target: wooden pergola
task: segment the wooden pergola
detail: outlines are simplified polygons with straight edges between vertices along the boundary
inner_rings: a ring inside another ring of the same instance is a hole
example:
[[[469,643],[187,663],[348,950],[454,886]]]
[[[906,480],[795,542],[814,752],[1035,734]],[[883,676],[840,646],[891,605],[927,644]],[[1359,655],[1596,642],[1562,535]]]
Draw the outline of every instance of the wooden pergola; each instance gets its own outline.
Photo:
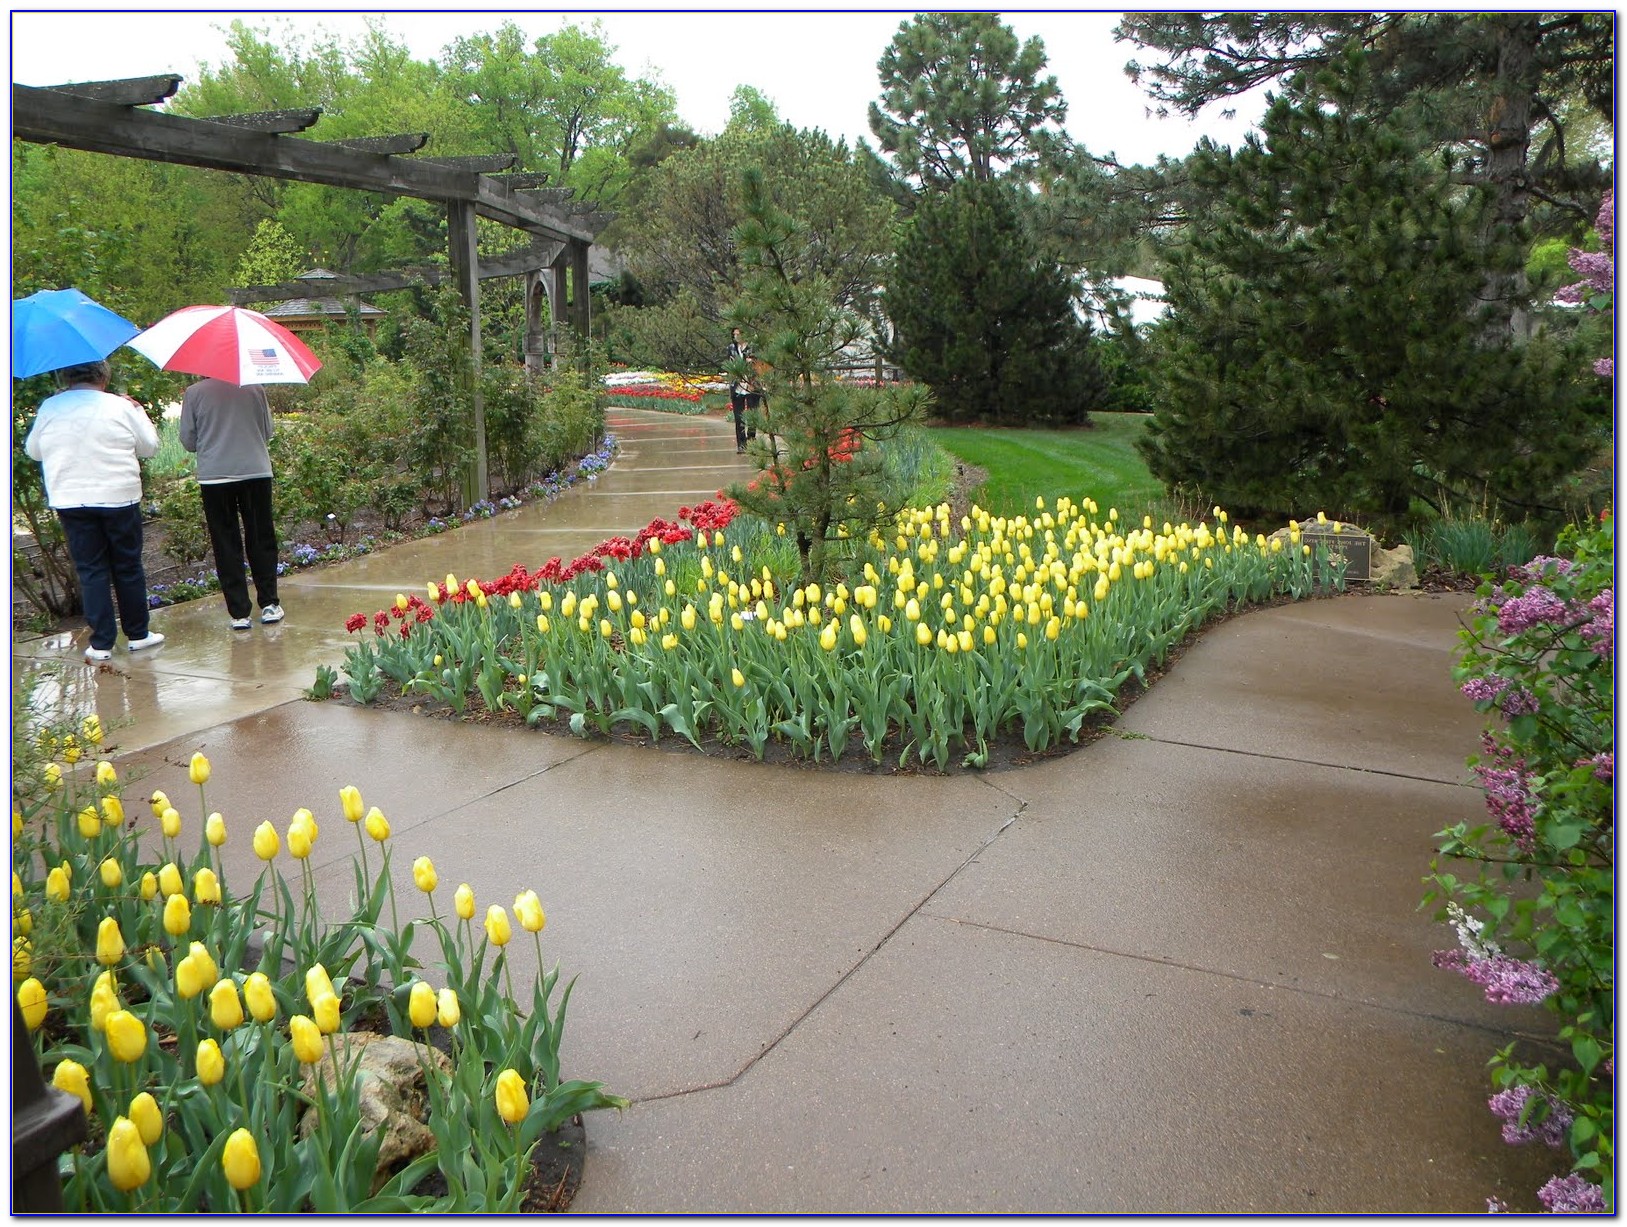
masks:
[[[585,337],[589,331],[589,246],[611,217],[574,201],[570,190],[542,188],[543,175],[509,172],[515,159],[509,155],[443,158],[405,157],[428,144],[426,132],[319,142],[294,135],[315,125],[320,107],[194,119],[148,108],[173,96],[183,78],[168,74],[152,77],[40,87],[12,85],[12,134],[15,139],[94,152],[441,202],[447,208],[450,275],[469,311],[475,377],[473,408],[476,459],[472,491],[479,500],[489,496],[484,408],[479,388],[480,353],[479,281],[486,277],[524,275],[526,283],[528,367],[541,357],[541,296],[546,292],[554,314]],[[529,234],[529,246],[483,264],[478,255],[476,221],[481,216]],[[398,288],[440,279],[439,270],[414,270],[368,278],[345,278],[334,287],[345,293]],[[285,298],[281,287],[253,287],[250,292]]]

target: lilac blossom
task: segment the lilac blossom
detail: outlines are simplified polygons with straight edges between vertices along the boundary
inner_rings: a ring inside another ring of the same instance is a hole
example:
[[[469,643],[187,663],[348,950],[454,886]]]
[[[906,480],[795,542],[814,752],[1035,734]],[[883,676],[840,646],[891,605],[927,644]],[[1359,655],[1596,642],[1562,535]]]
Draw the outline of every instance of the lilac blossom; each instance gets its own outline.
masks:
[[[1481,741],[1490,761],[1477,762],[1474,769],[1486,794],[1486,808],[1502,829],[1522,851],[1530,851],[1533,844],[1535,804],[1524,759],[1514,757],[1511,751],[1499,745],[1486,733]]]
[[[1553,1177],[1538,1192],[1538,1197],[1548,1212],[1558,1214],[1602,1214],[1606,1212],[1602,1190],[1579,1173],[1572,1173],[1563,1177]]]
[[[1508,1206],[1501,1199],[1494,1197],[1487,1199],[1487,1214],[1510,1213]]]
[[[1556,977],[1539,965],[1501,954],[1477,959],[1458,951],[1436,951],[1431,960],[1437,968],[1457,971],[1483,988],[1486,999],[1493,1004],[1538,1004],[1557,990],[1559,985]]]
[[[1540,581],[1546,579],[1551,574],[1561,576],[1568,575],[1574,568],[1574,564],[1569,560],[1553,555],[1537,555],[1522,567],[1511,567],[1509,572],[1517,577]]]
[[[1613,752],[1606,751],[1579,761],[1578,766],[1588,765],[1592,766],[1595,778],[1608,783],[1613,783]]]
[[[1538,584],[1523,594],[1505,601],[1498,611],[1499,630],[1506,634],[1516,634],[1544,623],[1563,625],[1572,616],[1572,609],[1547,588]]]
[[[1509,679],[1494,674],[1488,677],[1471,678],[1462,685],[1461,692],[1473,702],[1494,702],[1511,684]]]
[[[1516,716],[1536,713],[1540,707],[1540,703],[1536,695],[1523,687],[1515,687],[1506,694],[1501,705],[1501,710],[1504,715],[1511,718]]]
[[[1569,1127],[1574,1118],[1573,1114],[1562,1102],[1527,1085],[1517,1085],[1502,1090],[1488,1100],[1488,1106],[1494,1115],[1503,1121],[1502,1138],[1508,1145],[1519,1145],[1538,1139],[1556,1150],[1564,1145]],[[1539,1121],[1530,1118],[1535,1114],[1530,1106],[1533,1096],[1547,1105],[1546,1115]]]
[[[1613,624],[1614,602],[1613,588],[1604,591],[1590,601],[1587,607],[1592,614],[1592,620],[1582,628],[1582,636],[1599,655],[1609,658],[1613,656],[1613,645],[1614,631]]]

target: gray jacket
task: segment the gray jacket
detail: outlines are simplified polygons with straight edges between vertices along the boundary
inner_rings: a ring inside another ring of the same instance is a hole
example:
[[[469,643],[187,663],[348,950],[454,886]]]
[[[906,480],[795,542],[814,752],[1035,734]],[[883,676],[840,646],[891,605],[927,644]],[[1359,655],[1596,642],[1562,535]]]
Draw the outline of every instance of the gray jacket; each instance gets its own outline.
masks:
[[[178,438],[185,449],[196,454],[196,476],[200,485],[272,477],[272,469],[268,445],[275,428],[264,388],[257,385],[238,386],[209,377],[191,385],[183,395]]]

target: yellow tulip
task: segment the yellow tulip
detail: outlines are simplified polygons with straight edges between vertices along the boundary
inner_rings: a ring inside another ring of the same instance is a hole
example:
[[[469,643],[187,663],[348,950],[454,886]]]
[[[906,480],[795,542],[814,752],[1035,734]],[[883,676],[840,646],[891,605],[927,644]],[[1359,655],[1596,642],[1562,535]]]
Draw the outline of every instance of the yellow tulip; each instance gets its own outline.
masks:
[[[421,856],[414,861],[412,868],[412,873],[415,884],[420,890],[427,894],[433,893],[438,884],[438,876],[432,861],[428,856]]]
[[[307,831],[310,841],[313,845],[319,835],[319,829],[313,814],[309,809],[302,807],[296,810],[291,820],[291,826],[301,826]]]
[[[143,872],[139,885],[140,895],[143,901],[152,901],[158,894],[158,883],[157,878],[151,871]]]
[[[434,989],[424,981],[414,981],[410,991],[408,1014],[411,1024],[417,1028],[427,1028],[436,1022],[437,1010],[436,995]]]
[[[206,783],[210,777],[210,762],[201,752],[196,752],[191,758],[189,766],[189,777],[192,783],[200,786]]]
[[[404,593],[397,593],[394,604],[397,609],[404,612],[410,607],[410,602]]]
[[[119,1191],[128,1192],[144,1185],[152,1176],[151,1162],[139,1128],[126,1117],[118,1116],[108,1132],[106,1143],[106,1162],[109,1181]]]
[[[132,1099],[129,1109],[129,1119],[136,1128],[142,1143],[149,1147],[155,1145],[162,1136],[164,1125],[163,1115],[155,1099],[149,1092],[143,1091]]]
[[[172,862],[162,866],[159,872],[158,882],[161,893],[167,898],[182,893],[184,889],[183,882],[179,868]]]
[[[478,581],[474,579],[470,579],[465,586],[465,590],[469,598],[472,600],[483,594]]]
[[[116,918],[109,916],[103,918],[98,927],[96,947],[96,959],[104,966],[112,966],[121,960],[125,952],[125,943]]]
[[[46,1017],[48,1005],[47,993],[41,981],[33,977],[29,977],[20,984],[16,993],[16,999],[27,1029],[31,1032],[38,1029]]]
[[[319,1031],[325,1035],[332,1034],[338,1031],[341,1025],[341,1011],[339,999],[334,993],[323,993],[312,1004],[313,1017]]]
[[[731,671],[731,682],[737,688],[742,688],[745,684],[745,678],[739,668],[733,668]]]
[[[305,974],[304,983],[307,998],[313,1005],[317,998],[325,994],[335,995],[335,991],[329,975],[322,964],[318,963],[311,966]]]
[[[439,603],[441,599],[441,591],[439,585],[433,581],[427,583],[427,591],[430,601],[434,603]]]
[[[103,885],[109,889],[116,889],[123,884],[123,871],[120,862],[113,858],[106,858],[99,864],[99,875]]]
[[[71,733],[64,738],[62,750],[64,760],[70,765],[75,764],[82,758],[82,752]]]
[[[98,785],[110,785],[117,782],[117,772],[110,760],[100,760],[96,765],[95,779]]]
[[[212,869],[205,867],[199,869],[194,876],[194,901],[198,904],[221,904],[222,894],[217,876]]]
[[[225,1175],[233,1188],[239,1191],[247,1190],[259,1182],[262,1172],[261,1161],[257,1145],[252,1135],[244,1128],[238,1128],[228,1138],[222,1154],[222,1163]]]
[[[184,999],[190,1000],[196,997],[208,987],[206,980],[206,972],[201,962],[189,954],[178,961],[175,971],[175,981],[178,994]]]
[[[277,1011],[277,1002],[268,977],[263,972],[253,972],[244,980],[243,995],[251,1015],[258,1022],[263,1023],[268,1022],[275,1018]]]
[[[70,892],[69,879],[61,867],[50,869],[46,879],[45,890],[46,897],[49,901],[61,903],[67,900]]]
[[[381,843],[389,837],[391,831],[389,822],[380,810],[375,806],[370,809],[365,820],[365,825],[368,836]]]
[[[99,1032],[105,1031],[107,1017],[123,1007],[117,993],[116,981],[112,970],[104,970],[98,977],[93,986],[90,999],[90,1018],[93,1029]]]
[[[71,1059],[60,1062],[53,1072],[52,1083],[55,1087],[79,1098],[87,1114],[93,1112],[93,1101],[87,1072],[84,1066]]]
[[[290,1020],[289,1028],[292,1048],[298,1060],[303,1064],[310,1065],[321,1060],[323,1053],[321,1033],[312,1019],[303,1015],[295,1015]]]
[[[294,823],[289,828],[287,835],[287,842],[290,855],[297,860],[306,859],[311,853],[311,842],[309,828],[301,823]]]
[[[32,934],[32,918],[30,909],[26,907],[14,908],[13,919],[13,927],[19,933],[26,936]]]
[[[219,969],[209,952],[202,942],[192,941],[189,948],[189,957],[194,959],[204,978],[203,986],[206,990],[212,988],[219,978]]]
[[[146,1050],[148,1039],[146,1027],[136,1015],[122,1008],[108,1015],[105,1021],[105,1032],[109,1048],[114,1058],[123,1063],[132,1063],[140,1059]]]
[[[449,987],[441,990],[437,997],[437,1021],[443,1028],[450,1028],[456,1026],[461,1017],[460,1003],[454,990]]]
[[[507,944],[511,937],[510,923],[506,912],[501,905],[493,904],[488,908],[484,924],[486,934],[491,944],[501,947]]]
[[[223,1079],[225,1072],[224,1056],[217,1042],[212,1038],[201,1041],[196,1048],[195,1065],[198,1080],[204,1086],[212,1086],[217,1084]]]
[[[474,916],[476,905],[474,895],[468,883],[462,883],[457,889],[454,896],[454,903],[457,914],[462,920],[470,920]]]
[[[502,1070],[496,1081],[495,1092],[496,1105],[500,1116],[506,1123],[517,1125],[524,1120],[529,1109],[529,1098],[524,1081],[513,1068]]]
[[[42,769],[42,778],[47,788],[54,791],[60,788],[62,777],[61,766],[54,762],[47,762]]]
[[[171,936],[180,937],[189,932],[191,921],[191,908],[184,894],[175,893],[169,896],[163,912],[163,926]]]
[[[280,849],[280,839],[272,823],[268,820],[262,822],[255,830],[252,840],[252,847],[257,857],[265,862],[275,858]]]
[[[356,787],[348,785],[340,789],[339,795],[346,820],[352,823],[360,822],[364,815],[364,806],[361,794]]]
[[[544,928],[546,921],[545,913],[534,890],[528,890],[517,896],[514,905],[515,917],[527,932],[538,933]]]
[[[82,838],[91,839],[101,832],[102,826],[99,812],[95,806],[87,806],[80,810],[77,816],[77,824],[79,833]]]
[[[154,790],[149,800],[150,806],[155,817],[160,817],[166,809],[171,808],[170,802],[166,794],[160,790]]]
[[[550,623],[546,614],[539,614],[536,619],[536,623],[539,633],[545,634],[549,631]]]
[[[226,841],[227,833],[223,815],[215,811],[208,816],[205,826],[205,834],[207,841],[211,846],[218,847],[223,846]]]
[[[164,810],[160,817],[160,823],[162,832],[165,837],[173,839],[179,837],[181,830],[181,817],[178,811],[172,807]]]
[[[235,982],[227,976],[217,981],[209,995],[211,1020],[223,1031],[230,1031],[244,1022],[244,1013]]]
[[[104,736],[101,721],[95,713],[85,717],[81,723],[81,735],[93,745],[101,745]]]

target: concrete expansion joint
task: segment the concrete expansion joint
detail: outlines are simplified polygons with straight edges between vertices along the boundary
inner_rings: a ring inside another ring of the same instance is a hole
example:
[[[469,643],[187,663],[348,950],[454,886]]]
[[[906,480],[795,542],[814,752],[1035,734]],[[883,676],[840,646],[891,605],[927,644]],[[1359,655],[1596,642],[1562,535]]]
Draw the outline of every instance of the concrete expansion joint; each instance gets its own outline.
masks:
[[[1305,758],[1180,740],[1141,735],[1135,739],[1152,743],[1279,762],[1366,774],[1411,781],[1469,788],[1479,791],[1479,785],[1466,778],[1459,780],[1450,780],[1428,775]]]

